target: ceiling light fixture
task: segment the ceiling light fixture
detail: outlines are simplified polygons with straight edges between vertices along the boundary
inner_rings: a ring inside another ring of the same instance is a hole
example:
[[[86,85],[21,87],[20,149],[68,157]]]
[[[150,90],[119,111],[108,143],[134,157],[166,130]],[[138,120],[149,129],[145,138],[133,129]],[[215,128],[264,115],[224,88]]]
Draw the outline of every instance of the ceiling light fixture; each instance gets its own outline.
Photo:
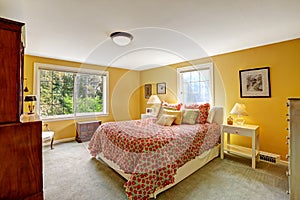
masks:
[[[130,33],[124,32],[114,32],[110,34],[110,36],[113,42],[118,45],[121,46],[125,46],[127,45],[132,41],[133,37]]]

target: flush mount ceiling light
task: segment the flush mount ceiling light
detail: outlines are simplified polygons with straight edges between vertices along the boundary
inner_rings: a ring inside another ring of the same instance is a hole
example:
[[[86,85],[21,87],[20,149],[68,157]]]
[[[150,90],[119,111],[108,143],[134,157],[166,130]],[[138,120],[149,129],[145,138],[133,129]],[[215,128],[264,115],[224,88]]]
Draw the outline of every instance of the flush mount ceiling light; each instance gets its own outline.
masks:
[[[118,45],[121,46],[125,46],[127,45],[132,41],[133,37],[130,33],[124,32],[114,32],[110,34],[110,36],[113,42]]]

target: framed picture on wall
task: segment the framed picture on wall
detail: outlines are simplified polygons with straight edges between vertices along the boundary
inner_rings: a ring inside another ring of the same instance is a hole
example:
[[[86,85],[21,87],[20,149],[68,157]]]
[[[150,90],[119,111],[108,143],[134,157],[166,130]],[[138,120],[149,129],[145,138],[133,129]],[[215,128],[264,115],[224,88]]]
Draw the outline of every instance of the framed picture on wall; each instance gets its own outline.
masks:
[[[270,78],[270,68],[268,67],[264,67],[262,68],[256,68],[252,69],[242,70],[239,71],[240,85],[240,97],[243,98],[262,98],[271,97]]]
[[[145,98],[148,99],[149,99],[152,94],[152,84],[145,84],[145,89],[144,87],[145,91]]]
[[[166,94],[166,83],[157,83],[157,94]]]

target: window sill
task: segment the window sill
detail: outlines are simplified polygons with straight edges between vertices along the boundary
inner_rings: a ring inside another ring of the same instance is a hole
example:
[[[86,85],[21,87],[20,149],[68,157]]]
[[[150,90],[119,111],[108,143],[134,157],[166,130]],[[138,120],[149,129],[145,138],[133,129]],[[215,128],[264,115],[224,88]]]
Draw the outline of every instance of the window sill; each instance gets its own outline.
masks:
[[[108,114],[103,114],[91,115],[75,116],[77,117],[72,116],[74,117],[63,117],[47,118],[41,118],[42,121],[45,122],[62,121],[69,120],[75,120],[80,119],[80,120],[84,119],[88,119],[102,117],[106,117],[110,114],[106,113]]]

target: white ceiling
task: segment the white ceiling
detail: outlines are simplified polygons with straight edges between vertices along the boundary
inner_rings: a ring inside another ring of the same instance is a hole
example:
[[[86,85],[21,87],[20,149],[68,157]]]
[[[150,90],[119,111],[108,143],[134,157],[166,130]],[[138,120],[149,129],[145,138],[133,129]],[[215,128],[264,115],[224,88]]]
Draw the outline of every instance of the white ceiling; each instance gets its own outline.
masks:
[[[107,66],[111,66],[130,69],[141,70],[199,58],[292,39],[299,38],[300,34],[300,0],[176,0],[81,0],[0,0],[0,16],[24,22],[26,23],[26,54]],[[131,33],[134,38],[131,44],[125,47],[116,46],[110,39],[109,34],[115,31],[126,31]]]

